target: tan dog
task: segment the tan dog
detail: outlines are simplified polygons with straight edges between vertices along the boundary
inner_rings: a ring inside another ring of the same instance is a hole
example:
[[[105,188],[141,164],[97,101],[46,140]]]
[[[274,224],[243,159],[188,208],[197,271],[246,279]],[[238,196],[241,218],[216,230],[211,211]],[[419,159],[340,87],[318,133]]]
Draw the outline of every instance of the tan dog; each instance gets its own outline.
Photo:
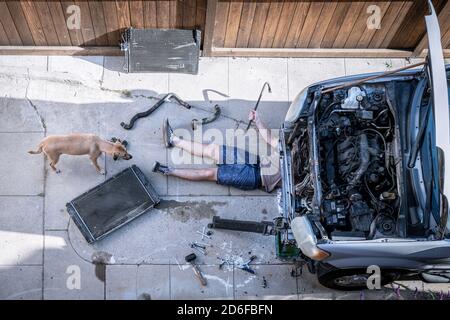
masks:
[[[27,151],[31,154],[39,154],[42,152],[47,156],[50,161],[50,167],[57,173],[61,172],[55,167],[61,154],[76,155],[89,155],[90,158],[97,171],[101,174],[106,174],[97,163],[97,159],[101,154],[103,152],[113,157],[114,160],[121,158],[129,161],[132,157],[127,151],[126,147],[118,139],[115,143],[104,140],[97,136],[92,134],[81,134],[57,135],[49,136],[43,139],[38,146],[38,150],[34,151]]]

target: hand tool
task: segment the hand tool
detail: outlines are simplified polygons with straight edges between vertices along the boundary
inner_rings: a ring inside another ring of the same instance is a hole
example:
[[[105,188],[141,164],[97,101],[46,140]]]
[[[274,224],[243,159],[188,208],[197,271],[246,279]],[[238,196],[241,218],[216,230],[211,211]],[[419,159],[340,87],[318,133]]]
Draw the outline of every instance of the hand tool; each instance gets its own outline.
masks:
[[[207,247],[214,247],[212,246],[214,245],[210,244],[207,243],[194,241],[194,244],[198,245],[196,246]]]
[[[203,248],[194,244],[195,243],[191,243],[189,244],[191,248],[195,250],[204,255],[206,255],[206,251],[204,249],[206,248]]]
[[[265,82],[261,90],[260,94],[256,103],[253,110],[256,111],[259,105],[260,101],[262,97],[263,92],[266,86],[268,87],[268,92],[271,93],[272,91],[269,83],[267,82]],[[251,119],[248,123],[247,127],[246,128],[246,132],[250,128],[252,121]]]
[[[206,286],[207,284],[207,282],[200,270],[198,266],[195,263],[195,261],[197,257],[193,252],[185,257],[185,261],[191,264],[193,268],[195,274],[199,280],[202,286]]]
[[[195,232],[199,234],[203,236],[201,237],[207,237],[208,239],[212,239],[211,238],[207,233],[199,232],[201,231],[197,231]]]
[[[256,259],[257,257],[256,255],[252,255],[249,260],[246,262],[237,266],[239,268],[243,270],[244,271],[248,272],[252,274],[254,274],[256,273],[249,265],[252,261]]]

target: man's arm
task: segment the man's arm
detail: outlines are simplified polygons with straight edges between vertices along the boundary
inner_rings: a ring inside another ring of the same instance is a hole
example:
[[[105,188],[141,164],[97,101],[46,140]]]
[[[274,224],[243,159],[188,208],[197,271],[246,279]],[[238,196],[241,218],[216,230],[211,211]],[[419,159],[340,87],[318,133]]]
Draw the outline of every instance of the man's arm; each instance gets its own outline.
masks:
[[[271,135],[272,130],[266,128],[264,124],[261,120],[257,112],[258,111],[251,110],[249,114],[249,120],[251,120],[255,123],[262,138],[270,145],[274,148],[277,148],[278,144],[278,138]]]

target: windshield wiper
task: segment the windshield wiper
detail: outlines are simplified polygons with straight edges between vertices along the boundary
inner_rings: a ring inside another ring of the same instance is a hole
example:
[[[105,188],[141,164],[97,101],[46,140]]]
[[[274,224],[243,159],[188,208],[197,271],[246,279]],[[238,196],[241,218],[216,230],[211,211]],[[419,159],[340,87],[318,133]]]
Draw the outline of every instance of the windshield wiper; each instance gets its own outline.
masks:
[[[416,137],[416,139],[409,157],[408,163],[408,167],[410,168],[414,168],[416,163],[417,155],[422,145],[424,138],[425,134],[425,130],[427,126],[429,121],[428,118],[431,104],[430,101],[427,105],[424,117],[424,121],[420,124],[419,131]]]

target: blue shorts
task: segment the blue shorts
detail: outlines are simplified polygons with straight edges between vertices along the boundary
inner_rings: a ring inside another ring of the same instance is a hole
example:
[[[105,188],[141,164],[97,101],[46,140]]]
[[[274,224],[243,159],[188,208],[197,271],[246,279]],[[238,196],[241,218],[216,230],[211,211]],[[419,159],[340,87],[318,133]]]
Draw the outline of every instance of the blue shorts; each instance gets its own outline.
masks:
[[[231,186],[243,190],[251,190],[260,188],[262,185],[261,180],[259,160],[258,157],[251,154],[244,150],[233,147],[222,146],[219,156],[220,160],[218,165],[217,178],[217,183],[223,185]]]

